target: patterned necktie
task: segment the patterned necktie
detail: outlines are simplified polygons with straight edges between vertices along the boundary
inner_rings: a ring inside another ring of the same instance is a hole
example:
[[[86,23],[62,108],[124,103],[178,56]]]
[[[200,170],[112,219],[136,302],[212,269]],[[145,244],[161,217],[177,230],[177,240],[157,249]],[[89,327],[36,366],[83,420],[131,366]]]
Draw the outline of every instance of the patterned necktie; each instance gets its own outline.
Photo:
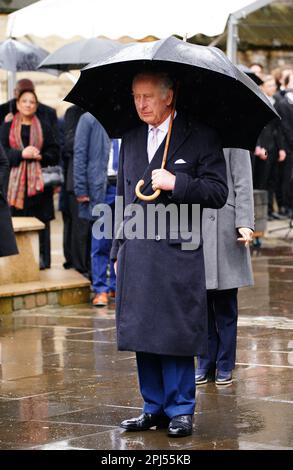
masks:
[[[155,154],[157,150],[158,146],[158,137],[159,129],[154,127],[150,129],[150,135],[148,141],[148,158],[150,163]]]

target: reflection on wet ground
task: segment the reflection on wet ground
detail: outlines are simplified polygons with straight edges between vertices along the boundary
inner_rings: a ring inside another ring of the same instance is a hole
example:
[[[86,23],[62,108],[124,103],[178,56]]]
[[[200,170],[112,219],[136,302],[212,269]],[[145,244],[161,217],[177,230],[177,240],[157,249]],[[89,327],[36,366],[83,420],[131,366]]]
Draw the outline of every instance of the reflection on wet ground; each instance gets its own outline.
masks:
[[[197,388],[197,402],[193,436],[177,440],[168,438],[163,430],[151,430],[141,433],[127,433],[119,428],[120,420],[140,414],[142,402],[138,391],[134,352],[118,353],[116,349],[114,311],[83,306],[67,308],[45,307],[29,311],[20,311],[9,317],[1,317],[0,343],[0,449],[118,449],[122,450],[141,449],[153,450],[160,449],[293,449],[293,251],[289,246],[281,249],[265,249],[253,260],[256,284],[253,289],[243,289],[239,295],[240,312],[238,336],[237,367],[235,371],[233,385],[226,387],[217,387],[212,383]]]

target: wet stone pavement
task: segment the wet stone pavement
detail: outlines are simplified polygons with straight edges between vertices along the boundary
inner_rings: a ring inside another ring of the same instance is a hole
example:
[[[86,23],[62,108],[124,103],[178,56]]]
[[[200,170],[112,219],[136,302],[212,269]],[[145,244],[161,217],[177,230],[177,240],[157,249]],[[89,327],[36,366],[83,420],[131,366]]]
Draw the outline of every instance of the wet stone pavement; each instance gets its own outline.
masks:
[[[2,316],[0,326],[0,449],[66,449],[137,450],[250,449],[293,449],[293,249],[289,244],[280,248],[263,248],[260,255],[253,259],[256,285],[253,289],[242,289],[239,298],[240,310],[238,334],[237,365],[232,386],[218,387],[211,383],[197,387],[197,405],[194,420],[194,434],[190,437],[179,439],[168,438],[163,430],[151,430],[140,433],[128,433],[119,428],[120,420],[140,414],[142,402],[138,391],[134,353],[116,351],[114,309],[97,309],[87,305],[67,308],[44,307],[28,311],[20,311],[10,316]]]

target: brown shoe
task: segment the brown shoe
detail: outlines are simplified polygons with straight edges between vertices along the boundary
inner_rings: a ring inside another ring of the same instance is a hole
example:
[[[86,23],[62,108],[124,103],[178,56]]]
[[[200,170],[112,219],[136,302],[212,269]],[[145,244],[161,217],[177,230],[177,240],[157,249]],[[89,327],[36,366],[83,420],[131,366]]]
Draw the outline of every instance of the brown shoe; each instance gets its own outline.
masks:
[[[107,306],[108,302],[108,294],[105,292],[101,292],[103,293],[97,293],[94,298],[92,302],[92,305],[98,307],[103,307]]]
[[[115,300],[116,296],[116,295],[115,291],[109,291],[108,297],[110,301],[113,300]]]

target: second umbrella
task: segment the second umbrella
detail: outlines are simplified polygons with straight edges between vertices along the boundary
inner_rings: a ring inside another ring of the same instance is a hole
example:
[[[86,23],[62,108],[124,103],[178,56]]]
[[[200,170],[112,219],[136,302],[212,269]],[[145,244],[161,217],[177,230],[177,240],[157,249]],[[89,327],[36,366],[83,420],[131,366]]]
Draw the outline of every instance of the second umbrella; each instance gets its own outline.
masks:
[[[97,38],[88,39],[76,41],[66,45],[58,49],[46,57],[39,66],[40,69],[50,67],[64,72],[69,70],[80,69],[87,65],[91,62],[103,58],[108,58],[123,47],[120,43],[109,39]]]

